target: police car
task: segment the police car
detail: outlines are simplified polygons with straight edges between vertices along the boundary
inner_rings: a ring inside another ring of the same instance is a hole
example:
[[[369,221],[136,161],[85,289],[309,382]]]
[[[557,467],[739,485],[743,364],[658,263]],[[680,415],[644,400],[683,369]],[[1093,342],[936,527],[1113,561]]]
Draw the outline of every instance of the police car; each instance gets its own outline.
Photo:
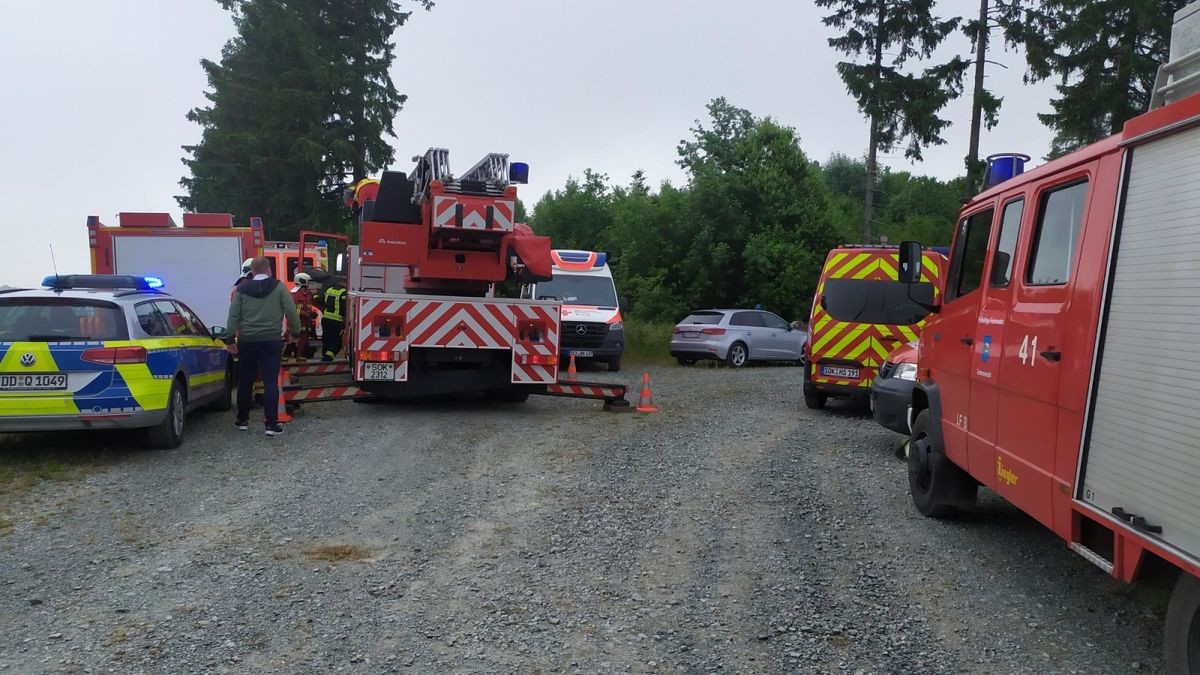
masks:
[[[161,279],[110,275],[47,276],[43,289],[0,291],[0,432],[13,432],[119,428],[144,428],[150,446],[164,448],[178,447],[184,435],[186,413],[205,406],[218,411],[230,410],[233,373],[229,352],[220,338],[223,329],[209,330],[188,307],[163,291]]]

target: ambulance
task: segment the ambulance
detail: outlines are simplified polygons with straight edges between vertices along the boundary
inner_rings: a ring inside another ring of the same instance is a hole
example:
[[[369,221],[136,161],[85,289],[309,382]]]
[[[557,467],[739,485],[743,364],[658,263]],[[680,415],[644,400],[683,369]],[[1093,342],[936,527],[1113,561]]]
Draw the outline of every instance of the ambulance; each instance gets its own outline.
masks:
[[[602,252],[575,250],[552,250],[551,255],[553,280],[526,287],[524,297],[540,300],[554,300],[562,302],[560,344],[562,358],[568,359],[573,355],[579,361],[604,362],[610,372],[619,371],[625,343],[622,316],[622,302],[618,297],[611,271],[607,263],[607,254]]]
[[[937,288],[946,260],[942,250],[930,248],[924,250],[920,283],[909,285],[897,282],[898,248],[881,246],[844,246],[829,252],[814,297],[806,347],[806,365],[803,390],[806,407],[813,409],[823,409],[829,397],[866,398],[881,366],[894,349],[917,339],[922,323],[939,292]]]

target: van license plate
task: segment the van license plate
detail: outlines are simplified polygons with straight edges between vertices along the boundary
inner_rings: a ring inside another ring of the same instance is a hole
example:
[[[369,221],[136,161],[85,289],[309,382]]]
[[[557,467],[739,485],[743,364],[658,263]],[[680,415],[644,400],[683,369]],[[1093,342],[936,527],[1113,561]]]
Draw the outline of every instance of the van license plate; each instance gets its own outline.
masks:
[[[64,373],[40,373],[38,374],[6,375],[0,375],[0,391],[45,391],[66,390],[68,376]]]
[[[852,368],[832,366],[820,366],[820,375],[828,377],[833,377],[851,379],[858,379],[860,375],[860,370],[856,368]]]
[[[590,358],[594,356],[594,352],[589,350],[570,350],[570,354],[578,358]]]
[[[393,381],[395,378],[395,364],[391,363],[379,363],[369,362],[364,364],[364,380],[369,381]]]

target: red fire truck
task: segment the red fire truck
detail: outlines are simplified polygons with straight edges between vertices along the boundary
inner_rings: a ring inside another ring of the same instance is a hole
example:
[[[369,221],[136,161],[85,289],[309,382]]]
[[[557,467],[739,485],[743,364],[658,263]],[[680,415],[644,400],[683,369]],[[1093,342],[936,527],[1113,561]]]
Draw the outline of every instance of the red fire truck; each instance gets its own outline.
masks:
[[[182,227],[178,227],[169,213],[122,213],[118,214],[118,226],[105,226],[97,216],[89,216],[87,221],[93,273],[159,277],[174,295],[189,305],[207,326],[225,325],[230,289],[241,272],[243,260],[263,254],[264,232],[261,218],[250,218],[250,227],[234,227],[231,214],[187,213],[182,216]]]
[[[551,241],[516,221],[516,184],[527,180],[528,165],[509,162],[507,154],[489,154],[461,176],[451,174],[447,150],[434,148],[419,157],[412,173],[385,172],[379,181],[363,181],[348,192],[348,204],[358,216],[359,245],[350,247],[349,294],[345,341],[349,373],[358,389],[383,397],[406,397],[479,391],[499,399],[523,401],[532,393],[603,399],[616,406],[624,402],[625,387],[558,382],[560,303],[556,301],[497,297],[496,287],[507,282],[513,286],[551,280]],[[313,400],[305,392],[298,392],[293,401]]]
[[[989,187],[961,210],[943,292],[921,335],[908,471],[913,502],[922,514],[941,518],[974,503],[978,486],[986,486],[1065,538],[1070,548],[1114,577],[1133,582],[1147,568],[1165,563],[1180,571],[1166,620],[1166,655],[1170,673],[1200,674],[1200,416],[1196,409],[1195,346],[1200,320],[1200,114],[1200,2],[1177,13],[1171,60],[1160,72],[1150,112],[1128,122],[1120,134],[1023,174],[1021,155],[991,158]],[[902,244],[900,277],[911,284],[919,281],[921,248],[914,241]]]

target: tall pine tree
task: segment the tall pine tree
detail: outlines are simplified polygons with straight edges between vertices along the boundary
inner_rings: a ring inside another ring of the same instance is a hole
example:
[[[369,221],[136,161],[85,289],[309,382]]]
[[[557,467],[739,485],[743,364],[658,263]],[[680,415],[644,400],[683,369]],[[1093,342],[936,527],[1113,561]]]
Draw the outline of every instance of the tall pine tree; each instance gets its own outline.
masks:
[[[350,181],[380,170],[392,160],[393,153],[385,139],[405,99],[393,86],[387,70],[394,59],[392,35],[408,16],[393,0],[219,0],[233,14],[237,35],[223,49],[220,63],[201,61],[211,88],[205,95],[211,105],[188,112],[188,119],[202,125],[201,143],[183,148],[190,156],[182,159],[192,174],[179,182],[188,192],[176,199],[185,210],[231,212],[240,223],[253,214],[263,216],[272,238],[291,239],[302,229],[341,229],[348,221],[340,202],[341,189]],[[433,3],[420,0],[427,8]]]
[[[1189,0],[1042,0],[1040,10],[1031,12],[1026,43],[1030,82],[1058,78],[1058,97],[1051,101],[1053,112],[1039,115],[1041,121],[1056,132],[1050,155],[1061,155],[1120,131],[1127,120],[1147,110],[1158,65],[1167,59],[1173,14]]]
[[[824,24],[846,31],[843,36],[829,39],[830,46],[852,57],[866,57],[866,63],[840,62],[837,69],[848,90],[870,122],[863,228],[864,243],[870,241],[880,149],[886,152],[904,144],[906,157],[920,160],[923,147],[944,143],[941,134],[950,123],[939,116],[940,111],[962,92],[962,78],[968,63],[960,58],[928,67],[917,74],[906,72],[905,66],[910,59],[928,59],[936,48],[958,25],[958,19],[943,20],[934,15],[935,0],[814,0],[818,6],[832,9],[833,13],[824,18]]]

